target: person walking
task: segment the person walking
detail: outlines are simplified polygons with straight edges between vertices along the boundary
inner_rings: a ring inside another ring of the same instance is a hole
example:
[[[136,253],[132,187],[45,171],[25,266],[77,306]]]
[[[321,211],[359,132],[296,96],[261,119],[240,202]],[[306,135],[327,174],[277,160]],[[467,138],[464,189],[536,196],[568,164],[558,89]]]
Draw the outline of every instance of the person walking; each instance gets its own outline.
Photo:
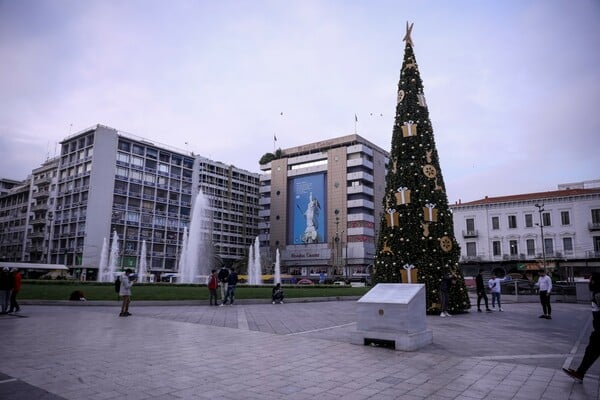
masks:
[[[483,269],[479,269],[479,272],[476,278],[477,304],[478,312],[482,312],[481,307],[481,300],[483,299],[485,303],[486,311],[489,312],[493,311],[489,307],[488,298],[486,292],[486,290],[483,279]]]
[[[231,268],[228,278],[227,283],[227,291],[223,302],[221,306],[225,304],[225,305],[229,302],[230,306],[234,304],[236,286],[238,282],[238,276],[234,268]]]
[[[455,277],[451,276],[445,275],[440,282],[439,289],[439,295],[441,314],[440,312],[440,317],[449,317],[451,316],[447,311],[449,300],[449,292],[451,287],[455,282]]]
[[[121,317],[126,317],[133,315],[129,312],[129,308],[131,293],[131,288],[136,277],[130,277],[133,271],[129,268],[125,270],[125,274],[121,276],[120,283],[119,294],[122,300],[121,311],[119,315]]]
[[[10,297],[10,306],[9,313],[16,312],[20,312],[20,307],[17,301],[17,297],[21,287],[22,281],[22,277],[18,269],[14,268],[11,272],[12,284],[12,289]]]
[[[219,270],[218,275],[219,285],[220,283],[221,298],[222,302],[224,302],[227,290],[228,283],[228,279],[230,272],[227,268],[223,265],[221,269]]]
[[[215,269],[213,269],[210,276],[209,277],[207,287],[208,285],[209,295],[209,302],[212,307],[213,304],[213,298],[214,300],[214,305],[217,306],[218,304],[217,296],[218,280]]]
[[[488,281],[488,285],[491,290],[492,298],[492,308],[495,308],[495,304],[497,300],[500,313],[503,311],[501,304],[501,282],[505,279],[498,278],[495,273],[492,273],[491,279]]]
[[[592,275],[589,282],[589,287],[592,297],[592,307],[593,329],[582,360],[579,366],[576,370],[563,368],[563,371],[578,382],[582,382],[585,375],[588,370],[600,356],[600,273],[594,272]]]
[[[12,283],[10,273],[8,267],[3,267],[0,273],[0,298],[1,314],[7,314],[8,308],[9,310],[10,295],[12,287]]]
[[[551,314],[551,309],[550,296],[552,288],[552,282],[551,278],[547,275],[545,270],[540,270],[539,273],[540,275],[538,281],[535,285],[539,287],[539,292],[540,300],[542,307],[543,311],[543,315],[540,315],[539,318],[552,319]]]

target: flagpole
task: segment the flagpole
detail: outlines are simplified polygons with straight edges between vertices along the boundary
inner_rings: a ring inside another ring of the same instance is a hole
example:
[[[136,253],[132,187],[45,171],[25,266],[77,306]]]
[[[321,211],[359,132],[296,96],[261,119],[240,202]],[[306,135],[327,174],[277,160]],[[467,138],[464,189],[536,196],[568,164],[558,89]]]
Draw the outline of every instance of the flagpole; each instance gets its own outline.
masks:
[[[356,113],[355,115],[355,134],[357,134],[357,125],[358,119]]]

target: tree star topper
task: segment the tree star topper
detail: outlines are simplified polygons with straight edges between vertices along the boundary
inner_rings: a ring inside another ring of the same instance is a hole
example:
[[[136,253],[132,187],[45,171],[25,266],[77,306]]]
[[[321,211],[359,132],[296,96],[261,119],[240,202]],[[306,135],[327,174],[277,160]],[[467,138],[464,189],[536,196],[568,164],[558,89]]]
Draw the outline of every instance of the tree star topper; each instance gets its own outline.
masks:
[[[403,37],[403,41],[406,41],[406,43],[411,45],[411,47],[414,47],[414,43],[412,41],[411,34],[414,23],[411,23],[410,26],[407,20],[406,27],[406,33],[404,39]]]

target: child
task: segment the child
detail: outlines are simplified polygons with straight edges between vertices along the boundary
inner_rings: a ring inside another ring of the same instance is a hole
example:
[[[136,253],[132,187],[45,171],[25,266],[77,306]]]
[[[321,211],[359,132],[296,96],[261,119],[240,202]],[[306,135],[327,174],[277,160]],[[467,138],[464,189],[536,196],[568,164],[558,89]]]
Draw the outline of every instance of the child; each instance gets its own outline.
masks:
[[[207,284],[209,291],[209,302],[212,307],[213,303],[213,298],[214,300],[214,305],[217,306],[218,305],[217,298],[217,292],[218,282],[217,278],[216,271],[217,270],[213,269],[210,276],[209,275],[208,286]]]
[[[284,294],[280,283],[277,283],[275,287],[272,290],[272,304],[276,304],[277,301],[279,304],[283,304]]]

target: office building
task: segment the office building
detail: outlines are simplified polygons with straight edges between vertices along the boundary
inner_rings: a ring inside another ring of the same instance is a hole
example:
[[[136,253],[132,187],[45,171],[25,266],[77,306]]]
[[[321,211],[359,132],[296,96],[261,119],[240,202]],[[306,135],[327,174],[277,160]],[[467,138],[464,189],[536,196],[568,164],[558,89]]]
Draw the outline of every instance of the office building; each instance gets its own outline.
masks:
[[[0,235],[0,252],[6,261],[48,262],[67,265],[76,276],[85,279],[95,279],[105,238],[109,244],[115,230],[119,237],[119,268],[137,268],[143,242],[146,241],[148,270],[157,275],[167,272],[177,272],[184,228],[189,226],[193,202],[200,189],[207,196],[213,218],[209,234],[218,255],[227,265],[243,258],[257,233],[258,195],[259,175],[217,162],[105,126],[97,125],[67,137],[62,141],[60,155],[35,170],[27,181],[0,198],[0,223],[3,229]]]
[[[355,134],[281,150],[273,160],[261,166],[261,175],[259,225],[261,242],[267,265],[272,265],[277,248],[280,252],[281,271],[297,276],[316,276],[325,272],[329,278],[366,276],[374,260],[376,240],[382,209],[388,153],[359,135]]]

